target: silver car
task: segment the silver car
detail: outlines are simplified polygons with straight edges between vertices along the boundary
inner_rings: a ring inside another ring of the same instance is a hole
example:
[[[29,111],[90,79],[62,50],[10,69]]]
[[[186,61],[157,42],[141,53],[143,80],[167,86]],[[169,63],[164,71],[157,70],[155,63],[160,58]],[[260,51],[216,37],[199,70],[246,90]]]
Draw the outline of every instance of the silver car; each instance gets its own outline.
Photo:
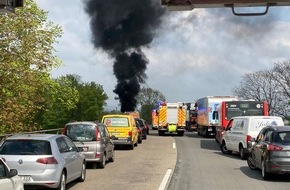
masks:
[[[63,135],[51,134],[21,134],[8,137],[0,147],[0,155],[6,162],[9,167],[18,170],[18,175],[22,178],[25,187],[44,187],[62,189],[66,189],[66,184],[77,179],[82,182],[85,180],[86,174],[86,163],[85,158],[69,138]]]
[[[83,149],[82,153],[86,158],[87,163],[92,163],[94,169],[98,167],[99,168],[105,168],[106,163],[107,161],[114,162],[115,154],[115,147],[107,128],[104,124],[99,122],[85,121],[75,122],[67,123],[64,128],[63,134],[71,138],[75,145]]]
[[[10,169],[4,161],[0,158],[0,184],[1,190],[24,190],[24,185],[22,180],[17,174],[17,170],[15,169]]]

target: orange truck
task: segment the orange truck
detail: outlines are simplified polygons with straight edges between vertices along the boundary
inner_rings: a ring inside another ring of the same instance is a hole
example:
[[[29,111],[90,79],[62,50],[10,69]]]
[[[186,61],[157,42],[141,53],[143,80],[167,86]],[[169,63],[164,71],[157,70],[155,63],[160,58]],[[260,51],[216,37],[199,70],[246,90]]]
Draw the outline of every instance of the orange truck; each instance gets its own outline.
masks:
[[[140,113],[137,111],[133,111],[131,112],[124,112],[124,114],[128,114],[133,116],[135,118],[140,118]]]

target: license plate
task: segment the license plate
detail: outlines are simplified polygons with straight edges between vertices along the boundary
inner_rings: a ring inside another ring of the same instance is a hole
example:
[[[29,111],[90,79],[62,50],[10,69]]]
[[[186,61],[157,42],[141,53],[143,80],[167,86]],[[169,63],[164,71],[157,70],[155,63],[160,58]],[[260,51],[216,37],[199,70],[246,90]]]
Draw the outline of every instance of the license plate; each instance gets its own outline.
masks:
[[[31,182],[32,180],[31,176],[20,176],[22,180],[24,183],[27,182]]]
[[[111,133],[111,135],[120,135],[120,133],[113,133],[115,132]]]
[[[211,127],[210,129],[209,127],[208,131],[212,131]]]
[[[79,147],[83,149],[83,152],[87,152],[88,151],[88,147]]]

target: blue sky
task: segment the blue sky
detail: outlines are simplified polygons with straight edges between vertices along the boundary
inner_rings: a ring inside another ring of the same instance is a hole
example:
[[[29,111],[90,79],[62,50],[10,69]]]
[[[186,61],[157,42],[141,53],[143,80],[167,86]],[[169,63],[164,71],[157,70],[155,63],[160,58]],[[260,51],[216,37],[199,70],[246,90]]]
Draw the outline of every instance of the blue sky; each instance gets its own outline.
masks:
[[[142,49],[149,61],[146,72],[148,78],[146,82],[149,87],[158,90],[164,94],[168,102],[192,102],[201,97],[212,95],[232,95],[232,89],[240,83],[243,74],[272,68],[275,62],[288,60],[290,55],[290,7],[272,7],[266,16],[248,17],[238,17],[232,14],[231,9],[227,8],[196,9],[184,12],[171,12],[165,17],[162,25],[155,30],[157,34],[149,46]],[[99,49],[95,49],[91,41],[90,20],[84,9],[82,0],[35,0],[41,9],[48,11],[48,19],[62,27],[64,33],[55,45],[56,55],[64,62],[61,67],[52,71],[52,76],[56,77],[68,74],[78,74],[84,82],[95,82],[102,85],[109,98],[107,102],[108,106],[113,108],[118,107],[118,102],[113,98],[117,96],[113,91],[116,84],[116,79],[113,73],[113,61],[106,53]]]

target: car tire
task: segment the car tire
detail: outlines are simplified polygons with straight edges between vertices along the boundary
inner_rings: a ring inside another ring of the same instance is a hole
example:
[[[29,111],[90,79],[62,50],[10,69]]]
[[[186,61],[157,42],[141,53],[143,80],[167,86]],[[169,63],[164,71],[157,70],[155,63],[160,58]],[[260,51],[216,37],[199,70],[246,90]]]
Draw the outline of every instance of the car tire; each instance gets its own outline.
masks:
[[[232,152],[233,151],[227,150],[226,146],[226,142],[225,144],[224,140],[220,146],[220,148],[223,154],[231,154]]]
[[[149,134],[145,134],[144,139],[145,141],[147,139],[147,135]]]
[[[98,167],[99,168],[104,169],[106,164],[106,156],[107,155],[103,154],[103,157],[101,162],[97,163]]]
[[[247,154],[246,154],[244,149],[242,145],[240,145],[239,148],[239,154],[241,159],[244,160],[247,158]]]
[[[114,162],[115,160],[115,150],[112,151],[112,155],[109,159],[109,162]]]
[[[59,182],[59,187],[58,185],[57,190],[66,190],[66,175],[64,171],[62,171]]]
[[[138,139],[138,143],[141,144],[142,144],[142,135],[141,138]]]
[[[132,145],[129,145],[129,149],[132,150],[134,150],[135,145],[134,144],[130,144]]]
[[[133,145],[136,147],[138,147],[138,139],[137,142]]]
[[[262,159],[261,168],[262,166],[261,170],[262,176],[264,180],[268,180],[270,178],[270,174],[266,171],[266,167],[264,159]]]
[[[85,181],[86,177],[86,163],[84,162],[83,161],[81,174],[78,180],[78,181],[83,182]]]
[[[250,153],[247,158],[247,163],[248,165],[251,170],[257,170],[257,168],[252,157],[252,154]]]
[[[184,136],[184,131],[180,132],[178,132],[178,136]]]

